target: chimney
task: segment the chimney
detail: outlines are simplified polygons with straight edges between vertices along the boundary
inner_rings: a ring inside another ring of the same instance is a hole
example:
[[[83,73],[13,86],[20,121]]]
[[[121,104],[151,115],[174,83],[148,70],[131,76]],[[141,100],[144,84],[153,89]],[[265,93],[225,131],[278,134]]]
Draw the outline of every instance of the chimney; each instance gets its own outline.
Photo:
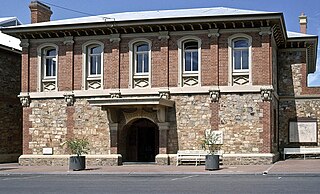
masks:
[[[31,2],[29,6],[31,13],[31,23],[47,22],[50,21],[50,18],[52,14],[50,7],[36,0]]]
[[[306,34],[307,32],[307,16],[302,12],[300,16],[299,17],[300,28],[300,32]]]

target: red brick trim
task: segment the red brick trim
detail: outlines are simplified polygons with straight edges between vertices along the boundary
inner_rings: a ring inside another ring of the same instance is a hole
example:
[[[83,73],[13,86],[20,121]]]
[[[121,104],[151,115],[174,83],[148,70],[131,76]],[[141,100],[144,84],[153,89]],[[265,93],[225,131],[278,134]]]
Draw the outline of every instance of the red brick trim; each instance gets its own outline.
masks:
[[[32,154],[32,150],[29,147],[29,142],[33,141],[32,140],[32,136],[29,129],[32,128],[32,123],[33,122],[29,121],[29,117],[32,113],[32,108],[28,107],[24,107],[23,110],[23,154]]]
[[[213,130],[219,130],[219,119],[220,121],[219,114],[219,102],[212,102],[210,105],[211,112],[211,116],[210,121],[212,131]]]
[[[271,137],[272,127],[272,106],[271,102],[267,101],[265,101],[260,103],[259,102],[259,106],[263,111],[263,116],[264,117],[260,118],[260,122],[262,122],[263,126],[263,130],[260,134],[260,138],[263,139],[262,147],[260,149],[262,154],[263,153],[271,153],[272,143]]]
[[[67,133],[66,138],[69,139],[73,138],[74,136],[74,126],[75,124],[74,119],[75,107],[73,106],[67,106],[66,110],[67,114]]]
[[[304,95],[309,95],[320,94],[320,87],[308,87],[307,84],[307,66],[306,64],[302,64],[300,72],[302,75],[302,80],[301,82],[302,86],[302,90],[301,94]]]

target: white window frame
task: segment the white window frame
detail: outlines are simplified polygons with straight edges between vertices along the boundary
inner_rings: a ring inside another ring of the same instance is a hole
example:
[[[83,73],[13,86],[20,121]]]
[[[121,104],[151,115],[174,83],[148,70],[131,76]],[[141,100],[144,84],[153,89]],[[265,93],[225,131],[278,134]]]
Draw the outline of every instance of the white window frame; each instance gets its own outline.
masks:
[[[129,82],[129,88],[134,88],[134,79],[137,78],[144,78],[148,79],[149,84],[148,84],[147,88],[150,88],[151,86],[152,65],[152,55],[151,57],[152,51],[151,53],[152,47],[152,43],[150,40],[143,38],[139,38],[137,39],[132,40],[128,43],[129,47],[129,73],[130,77]],[[136,46],[139,45],[143,44],[144,43],[148,44],[149,49],[148,54],[148,58],[149,62],[148,67],[149,72],[147,73],[137,73],[135,72],[136,66]]]
[[[134,50],[133,54],[134,68],[134,76],[137,76],[142,75],[140,76],[148,75],[150,71],[149,66],[150,68],[150,61],[148,61],[148,68],[148,72],[144,72],[144,70],[145,64],[143,59],[143,63],[142,72],[136,72],[138,63],[137,59],[137,55],[140,54],[144,55],[147,54],[148,56],[148,60],[150,59],[150,50],[151,50],[148,43],[146,42],[137,42],[133,44]],[[148,45],[148,51],[137,51],[137,47],[141,45],[145,45],[144,44]],[[142,58],[144,59],[144,57]]]
[[[38,68],[38,86],[37,90],[40,92],[44,91],[43,90],[43,82],[49,82],[51,81],[55,83],[55,90],[52,91],[57,91],[58,89],[58,77],[59,73],[58,71],[59,63],[58,56],[59,50],[57,45],[50,43],[46,43],[41,45],[37,48]],[[56,51],[56,57],[55,55],[56,63],[56,71],[55,69],[56,75],[54,76],[47,76],[45,75],[46,67],[45,69],[47,56],[44,55],[45,52],[43,52],[50,49],[55,49]]]
[[[101,85],[100,89],[103,89],[104,75],[104,52],[104,45],[103,43],[99,41],[93,40],[94,41],[89,41],[83,44],[82,47],[83,64],[82,71],[83,72],[82,87],[83,90],[87,90],[88,89],[87,82],[88,80],[92,80],[97,79],[95,80],[100,80]],[[101,74],[94,75],[90,75],[90,67],[89,54],[88,52],[91,47],[95,46],[97,45],[101,46]]]
[[[233,84],[233,76],[236,75],[248,75],[249,77],[249,85],[252,85],[252,37],[246,34],[241,34],[235,34],[229,37],[228,40],[228,52],[229,72],[229,85],[232,86]],[[248,40],[248,70],[235,70],[234,67],[234,46],[234,41],[238,40],[242,40],[244,39]]]
[[[183,37],[178,40],[178,80],[178,84],[181,88],[183,85],[183,77],[184,75],[191,76],[193,75],[198,77],[198,84],[195,86],[201,86],[201,48],[202,42],[200,38],[195,36],[185,36],[187,37]],[[187,42],[192,42],[190,41],[198,42],[198,71],[185,71],[185,57],[184,44]]]

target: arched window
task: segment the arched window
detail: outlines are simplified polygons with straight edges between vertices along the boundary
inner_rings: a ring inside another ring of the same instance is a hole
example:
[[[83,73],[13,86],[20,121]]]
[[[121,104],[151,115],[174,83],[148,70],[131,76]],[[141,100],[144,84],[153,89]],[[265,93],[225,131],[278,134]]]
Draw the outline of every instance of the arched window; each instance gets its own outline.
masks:
[[[89,76],[93,76],[100,75],[101,73],[101,61],[102,49],[100,45],[90,45],[86,48],[88,49],[87,53],[88,53],[87,61],[87,65],[88,71]]]
[[[200,85],[200,80],[201,73],[200,75],[201,65],[201,39],[197,37],[191,36],[181,38],[178,42],[178,46],[179,52],[178,51],[179,63],[179,85],[183,87],[198,86]]]
[[[130,57],[130,73],[131,77],[130,82],[130,87],[135,88],[147,88],[151,86],[151,41],[150,41],[146,39],[136,39],[130,42],[129,41]]]
[[[45,44],[39,47],[38,48],[38,54],[39,74],[38,90],[41,91],[56,91],[57,89],[57,78],[58,72],[57,74],[58,68],[58,48],[56,45],[50,44]]]
[[[198,70],[198,65],[199,63],[198,58],[199,60],[198,53],[198,42],[191,40],[192,41],[188,41],[184,42],[183,46],[184,62],[183,69],[184,73],[195,72],[199,71]]]
[[[233,42],[233,70],[236,71],[247,71],[249,68],[249,41],[246,39],[235,39]]]
[[[43,69],[44,73],[43,74],[43,78],[54,78],[56,75],[56,69],[57,65],[56,64],[57,60],[56,53],[56,49],[52,47],[47,47],[42,50],[43,62]]]
[[[147,74],[149,71],[149,51],[150,51],[148,43],[140,42],[134,45],[134,66],[135,72],[134,70],[135,75],[143,74]]]
[[[90,41],[83,45],[83,63],[84,61],[83,70],[84,68],[83,75],[84,79],[83,80],[83,88],[89,90],[102,89],[103,87],[103,57],[103,53],[104,47],[103,43],[101,43],[97,41]]]
[[[250,85],[251,83],[251,46],[252,38],[249,36],[245,34],[237,34],[230,37],[228,42],[229,46],[229,62],[231,71],[230,72],[229,81],[230,85]]]

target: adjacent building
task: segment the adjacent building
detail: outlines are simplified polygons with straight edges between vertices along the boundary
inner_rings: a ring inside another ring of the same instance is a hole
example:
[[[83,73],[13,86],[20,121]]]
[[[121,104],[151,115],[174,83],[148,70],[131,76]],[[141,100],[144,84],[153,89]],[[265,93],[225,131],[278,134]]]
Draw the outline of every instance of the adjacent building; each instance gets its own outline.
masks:
[[[4,32],[21,39],[22,53],[22,81],[20,97],[23,108],[23,154],[20,158],[20,165],[66,165],[69,153],[61,144],[69,138],[86,138],[90,143],[90,152],[87,156],[87,163],[93,165],[120,165],[124,162],[155,162],[159,164],[174,164],[177,150],[200,150],[199,141],[208,130],[223,135],[221,151],[224,164],[269,164],[278,160],[284,147],[301,146],[319,146],[320,88],[307,88],[307,74],[315,71],[317,51],[318,36],[306,34],[306,16],[302,15],[299,20],[303,32],[297,33],[286,31],[283,13],[243,10],[223,7],[119,13],[54,21],[50,21],[51,9],[38,1],[31,1],[32,24],[6,28]]]
[[[1,132],[0,141],[0,162],[12,162],[17,161],[22,152],[22,108],[18,96],[21,90],[21,78],[21,53],[20,40],[11,36],[1,33],[1,27],[16,26],[21,24],[19,20],[15,17],[7,17],[5,18],[0,18],[0,134]]]

